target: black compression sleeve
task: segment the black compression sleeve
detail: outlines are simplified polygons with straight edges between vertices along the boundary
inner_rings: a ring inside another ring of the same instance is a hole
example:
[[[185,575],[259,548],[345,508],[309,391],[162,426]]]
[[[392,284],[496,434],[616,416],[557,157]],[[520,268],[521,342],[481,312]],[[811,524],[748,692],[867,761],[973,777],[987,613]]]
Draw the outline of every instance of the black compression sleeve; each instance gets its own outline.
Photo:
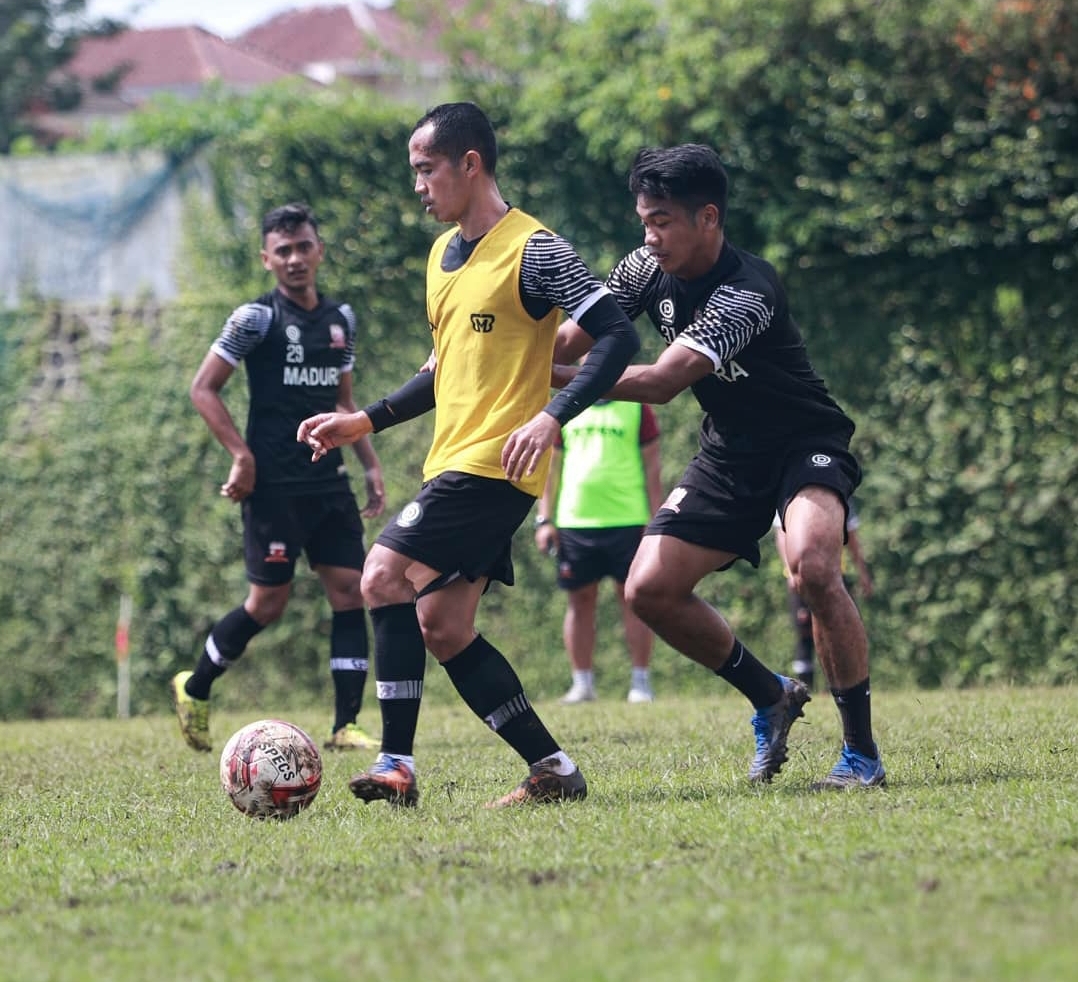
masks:
[[[544,409],[563,425],[573,418],[611,389],[639,349],[640,341],[635,329],[612,296],[603,296],[579,320],[580,327],[596,339],[588,356],[571,382],[556,394]]]
[[[419,416],[433,409],[435,405],[433,372],[420,372],[411,378],[395,392],[363,409],[371,421],[375,433],[391,426]]]

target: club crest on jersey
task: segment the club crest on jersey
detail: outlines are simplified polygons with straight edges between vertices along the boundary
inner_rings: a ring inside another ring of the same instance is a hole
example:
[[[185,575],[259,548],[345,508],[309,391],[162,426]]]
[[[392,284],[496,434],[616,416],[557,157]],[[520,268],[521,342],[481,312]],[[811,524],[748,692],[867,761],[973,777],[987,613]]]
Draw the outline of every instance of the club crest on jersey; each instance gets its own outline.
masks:
[[[667,343],[671,343],[676,338],[677,334],[675,323],[675,316],[676,310],[674,302],[671,298],[663,298],[659,303],[658,308],[658,312],[660,320],[660,332]]]
[[[302,333],[300,328],[294,324],[290,324],[285,327],[284,332],[287,340],[292,343],[298,343],[302,338]]]
[[[338,324],[332,324],[329,326],[330,340],[329,348],[334,349],[344,349],[346,346],[346,338],[344,328]]]
[[[418,524],[422,517],[423,513],[423,509],[421,505],[418,501],[412,501],[403,508],[396,520],[397,525],[404,528],[410,528]]]
[[[286,543],[278,541],[271,541],[268,546],[268,552],[264,561],[267,563],[288,563],[287,547]]]
[[[491,314],[473,313],[471,319],[473,330],[479,333],[491,333],[493,329],[495,317]]]

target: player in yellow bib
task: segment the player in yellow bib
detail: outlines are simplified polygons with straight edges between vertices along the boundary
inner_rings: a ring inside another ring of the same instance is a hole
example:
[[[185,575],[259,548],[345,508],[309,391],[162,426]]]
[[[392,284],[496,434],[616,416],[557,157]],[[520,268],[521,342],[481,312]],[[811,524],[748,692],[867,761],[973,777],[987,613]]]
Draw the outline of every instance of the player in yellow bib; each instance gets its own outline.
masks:
[[[467,262],[456,268],[460,231],[445,232],[434,244],[427,264],[427,309],[438,365],[447,369],[434,373],[435,427],[433,440],[424,468],[425,481],[449,470],[500,480],[506,478],[501,455],[508,436],[549,402],[551,361],[560,311],[554,305],[538,320],[532,318],[514,286],[519,280],[523,246],[535,233],[549,234],[538,221],[515,209],[509,209],[477,246]],[[520,476],[514,483],[521,490],[536,496],[541,493],[550,459],[546,454],[532,473]]]
[[[408,145],[416,192],[428,214],[456,226],[433,244],[427,268],[427,310],[433,341],[432,371],[420,372],[396,392],[354,414],[328,413],[303,421],[297,435],[311,446],[314,457],[435,408],[435,431],[419,493],[382,532],[368,554],[362,585],[373,625],[377,690],[383,721],[381,751],[372,767],[350,779],[355,797],[413,806],[418,800],[413,745],[423,688],[426,649],[441,663],[466,704],[529,765],[528,777],[492,806],[584,798],[588,789],[583,775],[541,722],[506,657],[475,630],[475,616],[480,599],[492,579],[513,584],[510,542],[545,483],[552,446],[562,426],[596,400],[614,383],[640,346],[634,327],[608,292],[565,241],[504,200],[496,183],[497,144],[489,119],[471,102],[438,105],[417,122]],[[583,328],[590,353],[575,381],[550,399],[550,381],[559,307]]]

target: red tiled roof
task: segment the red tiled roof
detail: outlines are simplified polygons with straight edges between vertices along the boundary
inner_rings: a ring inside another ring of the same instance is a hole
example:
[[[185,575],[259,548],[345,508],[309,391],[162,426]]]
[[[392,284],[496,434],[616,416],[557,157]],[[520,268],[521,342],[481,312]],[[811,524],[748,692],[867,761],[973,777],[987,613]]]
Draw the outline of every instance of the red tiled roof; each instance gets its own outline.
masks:
[[[374,36],[359,29],[348,6],[343,4],[285,11],[251,28],[235,40],[247,50],[262,52],[276,60],[298,69],[315,62],[353,61],[376,57],[380,49],[378,38],[383,36],[381,31]],[[395,27],[398,19],[389,8],[369,11],[383,30]]]
[[[316,63],[352,63],[393,58],[417,64],[444,63],[445,59],[437,44],[437,39],[444,27],[441,18],[430,18],[422,29],[402,18],[394,7],[374,7],[360,0],[350,3],[289,10],[272,17],[250,29],[234,40],[250,50],[263,53],[276,61],[300,68]],[[450,16],[465,8],[471,0],[442,0],[442,9]]]
[[[122,92],[146,94],[156,90],[197,88],[214,78],[237,88],[248,88],[268,83],[294,73],[289,68],[225,40],[199,27],[182,26],[140,30],[127,30],[111,37],[91,37],[83,39],[74,58],[64,66],[64,71],[77,77],[89,85],[96,79],[108,76],[124,66],[129,66],[120,79],[119,88]]]

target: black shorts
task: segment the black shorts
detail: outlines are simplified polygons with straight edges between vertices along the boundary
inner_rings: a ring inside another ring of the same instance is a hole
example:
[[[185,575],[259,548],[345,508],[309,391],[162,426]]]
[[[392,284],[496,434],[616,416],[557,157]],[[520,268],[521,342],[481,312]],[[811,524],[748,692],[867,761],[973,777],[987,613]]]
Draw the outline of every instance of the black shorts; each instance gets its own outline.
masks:
[[[608,576],[623,584],[640,542],[643,525],[600,529],[558,529],[558,586],[565,590],[574,590],[599,581]]]
[[[486,577],[512,586],[514,578],[511,550],[512,538],[534,504],[535,498],[517,488],[508,481],[448,471],[425,483],[418,494],[383,530],[377,539],[377,543],[441,572],[443,584],[461,575],[472,582]]]
[[[782,456],[738,452],[704,458],[698,454],[689,465],[682,478],[647,526],[644,535],[668,535],[706,548],[734,553],[757,567],[760,561],[759,541],[771,528],[776,512],[782,515],[793,496],[805,486],[818,485],[833,489],[849,511],[849,499],[861,480],[861,468],[845,442],[831,438],[800,443]]]
[[[305,552],[310,566],[326,565],[361,570],[365,561],[364,529],[355,497],[349,489],[318,494],[294,495],[255,494],[244,500],[242,505],[245,563],[248,581],[259,585],[274,586],[287,584],[294,578],[295,566],[301,552]]]

